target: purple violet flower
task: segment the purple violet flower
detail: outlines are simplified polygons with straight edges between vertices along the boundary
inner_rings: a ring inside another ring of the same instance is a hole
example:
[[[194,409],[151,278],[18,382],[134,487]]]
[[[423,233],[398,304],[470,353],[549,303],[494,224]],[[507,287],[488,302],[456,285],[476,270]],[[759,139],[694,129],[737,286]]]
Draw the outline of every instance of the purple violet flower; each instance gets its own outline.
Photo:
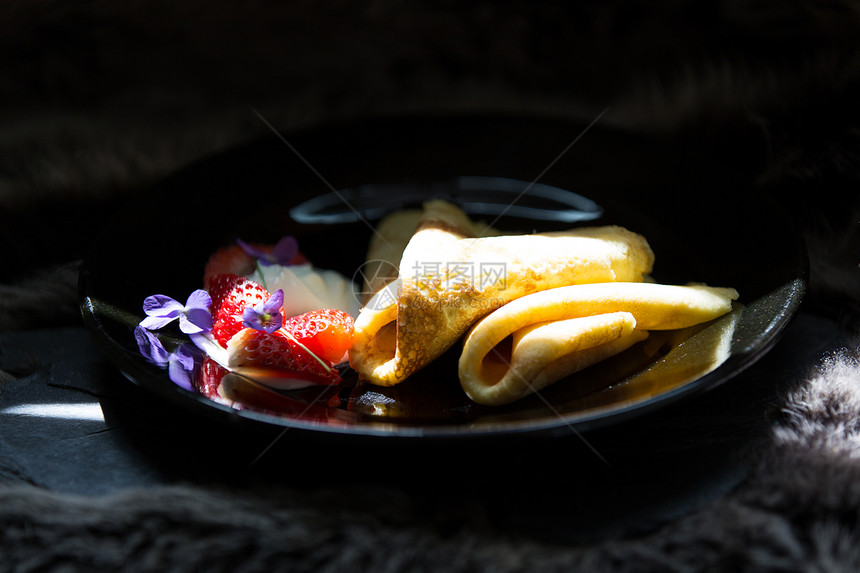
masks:
[[[268,299],[253,306],[254,307],[246,306],[243,310],[243,322],[244,326],[269,333],[272,333],[280,329],[283,324],[283,317],[280,311],[284,301],[284,293],[282,289],[277,289]]]
[[[250,256],[256,258],[261,265],[268,266],[277,264],[284,266],[288,265],[298,252],[298,244],[296,239],[291,236],[285,236],[277,242],[271,253],[268,253],[256,248],[240,239],[236,239],[237,244]]]
[[[143,309],[147,317],[142,320],[140,325],[146,329],[151,330],[162,328],[174,320],[179,319],[179,328],[183,333],[192,334],[209,331],[213,325],[212,317],[209,310],[212,301],[206,290],[199,289],[190,294],[185,305],[165,295],[153,295],[146,298],[143,304]]]
[[[202,361],[202,354],[196,346],[189,344],[182,344],[175,352],[171,354],[168,364],[168,374],[170,378],[174,383],[183,388],[190,391],[194,391],[193,378]]]
[[[194,376],[202,361],[202,352],[192,344],[182,344],[172,353],[166,350],[158,337],[139,324],[135,329],[134,335],[141,353],[145,359],[162,368],[167,368],[170,379],[179,386],[190,391],[194,390],[192,382]]]
[[[143,326],[139,325],[134,329],[134,335],[141,353],[146,360],[162,367],[168,364],[169,358],[169,354],[155,335]]]

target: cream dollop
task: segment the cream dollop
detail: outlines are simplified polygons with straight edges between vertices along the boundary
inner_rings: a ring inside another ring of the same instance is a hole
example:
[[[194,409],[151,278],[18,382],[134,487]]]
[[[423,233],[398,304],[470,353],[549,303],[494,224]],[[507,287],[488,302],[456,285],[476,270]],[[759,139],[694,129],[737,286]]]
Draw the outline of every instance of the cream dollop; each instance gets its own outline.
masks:
[[[358,315],[360,308],[360,297],[356,283],[336,271],[317,268],[309,264],[284,266],[279,265],[261,266],[249,278],[263,285],[270,293],[281,288],[284,292],[284,311],[287,316],[295,316],[312,310],[330,308],[342,310],[354,318]]]

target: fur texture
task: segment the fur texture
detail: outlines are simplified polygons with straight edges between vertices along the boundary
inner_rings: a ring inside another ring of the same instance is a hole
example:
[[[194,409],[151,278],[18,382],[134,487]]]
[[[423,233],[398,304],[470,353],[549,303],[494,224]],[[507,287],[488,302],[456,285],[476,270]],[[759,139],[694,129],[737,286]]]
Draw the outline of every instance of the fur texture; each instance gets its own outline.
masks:
[[[860,107],[860,8],[852,2],[703,2],[605,2],[568,4],[553,2],[440,3],[387,0],[362,4],[343,2],[125,2],[0,2],[0,188],[0,331],[77,323],[76,268],[104,218],[128,196],[195,159],[271,132],[249,109],[255,108],[281,130],[351,119],[412,113],[511,112],[589,120],[607,106],[606,125],[657,136],[698,136],[703,146],[737,147],[750,174],[791,212],[808,241],[812,274],[806,311],[838,321],[850,335],[860,330]],[[761,443],[750,451],[753,472],[738,488],[696,512],[642,536],[583,545],[539,542],[499,532],[485,507],[428,508],[401,491],[366,491],[353,496],[323,488],[310,494],[285,487],[255,492],[186,486],[124,491],[104,498],[78,498],[19,483],[0,487],[0,571],[60,570],[70,561],[91,569],[255,571],[378,571],[447,570],[542,571],[857,570],[860,502],[860,370],[854,337],[843,349],[825,356],[774,398],[777,408]],[[0,384],[20,374],[0,372]],[[386,500],[369,508],[361,499]]]
[[[19,571],[54,570],[72,562],[86,570],[261,571],[412,571],[416,570],[477,571],[767,571],[856,570],[860,565],[857,514],[860,503],[860,464],[856,445],[860,435],[860,379],[857,355],[844,351],[830,355],[786,396],[771,434],[765,440],[755,468],[748,479],[727,495],[648,533],[573,544],[539,540],[541,533],[527,526],[528,534],[507,531],[495,518],[492,504],[441,502],[431,491],[420,497],[398,487],[383,488],[361,484],[299,489],[267,486],[255,489],[227,489],[216,486],[175,486],[128,490],[97,498],[63,495],[26,485],[0,488],[0,539],[5,555],[0,570]]]

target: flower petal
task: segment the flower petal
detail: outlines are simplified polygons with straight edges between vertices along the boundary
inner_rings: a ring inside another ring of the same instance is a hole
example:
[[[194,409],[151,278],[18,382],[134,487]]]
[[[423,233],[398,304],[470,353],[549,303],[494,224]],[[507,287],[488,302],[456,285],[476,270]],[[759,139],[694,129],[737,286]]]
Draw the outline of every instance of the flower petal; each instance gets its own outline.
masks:
[[[270,334],[280,329],[283,324],[283,318],[281,313],[264,313],[250,307],[246,307],[243,311],[243,326],[268,333]]]
[[[168,374],[171,380],[179,386],[187,390],[193,390],[193,377],[202,359],[200,352],[194,346],[187,344],[182,344],[170,357],[168,365]]]
[[[284,293],[283,289],[277,289],[267,300],[263,302],[260,312],[269,313],[278,312],[283,305],[284,301]]]
[[[194,344],[186,343],[179,346],[170,358],[180,363],[186,370],[192,371],[202,360],[202,353]]]
[[[269,253],[263,251],[247,243],[242,240],[237,238],[236,243],[244,250],[247,255],[254,258],[261,259],[261,262],[265,261],[270,256]]]
[[[274,246],[271,255],[278,264],[284,265],[288,265],[298,252],[298,243],[294,236],[285,236]]]
[[[194,390],[192,382],[192,373],[185,369],[179,361],[175,360],[171,360],[168,365],[168,375],[171,381],[182,388],[190,391]]]
[[[252,328],[256,330],[264,330],[261,320],[262,318],[261,313],[256,310],[252,307],[246,306],[243,310],[243,325],[248,328]]]
[[[201,308],[190,308],[183,313],[179,320],[179,327],[182,332],[188,334],[193,334],[211,331],[213,324],[213,320],[209,311]]]
[[[284,298],[283,289],[279,289],[266,300],[256,304],[252,307],[245,307],[243,310],[243,321],[245,326],[254,329],[264,331],[270,334],[280,329],[283,324],[283,317],[280,311]]]
[[[146,298],[143,303],[143,311],[149,316],[158,316],[162,317],[170,315],[174,318],[178,317],[184,307],[183,305],[174,299],[165,295],[153,295]]]
[[[175,316],[169,316],[165,317],[155,316],[149,316],[143,319],[138,325],[149,330],[156,330],[165,326],[177,318],[176,317],[182,315],[179,313]]]
[[[279,312],[267,314],[267,320],[263,322],[262,326],[264,331],[270,334],[280,329],[283,325],[283,315]]]
[[[167,364],[169,359],[169,355],[158,338],[145,327],[138,325],[133,332],[140,351],[145,359],[159,366],[163,366]]]
[[[186,313],[190,309],[203,309],[208,311],[212,303],[212,299],[208,292],[202,289],[197,289],[189,295],[185,305]]]

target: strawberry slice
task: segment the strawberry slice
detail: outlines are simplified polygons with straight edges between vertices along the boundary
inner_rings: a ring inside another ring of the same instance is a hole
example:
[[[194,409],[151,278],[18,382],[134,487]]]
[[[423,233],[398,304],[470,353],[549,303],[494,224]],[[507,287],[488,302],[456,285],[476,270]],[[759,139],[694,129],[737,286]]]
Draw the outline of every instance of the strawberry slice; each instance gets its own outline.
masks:
[[[227,345],[228,359],[228,369],[273,369],[296,372],[317,383],[326,384],[335,384],[341,380],[339,373],[326,362],[313,354],[282,329],[271,334],[250,328],[246,328],[241,330],[230,339]]]
[[[210,309],[213,320],[212,336],[221,346],[225,346],[234,335],[245,328],[242,315],[245,307],[249,305],[253,306],[269,298],[270,294],[262,285],[244,277],[232,274],[215,275],[210,281],[209,292],[212,302]]]
[[[353,319],[348,313],[335,309],[322,309],[312,311],[286,319],[283,328],[289,332],[295,339],[313,353],[333,364],[342,362],[352,342],[354,327]]]
[[[288,319],[281,329],[271,333],[246,327],[243,318],[244,309],[270,299],[270,293],[261,285],[245,277],[232,274],[222,274],[211,277],[209,292],[212,302],[210,309],[213,320],[212,337],[217,344],[226,349],[226,367],[230,370],[260,371],[273,370],[297,374],[293,378],[306,379],[313,384],[334,384],[340,381],[340,374],[331,366],[342,361],[351,343],[354,328],[351,316],[343,311],[332,309],[313,311]]]

